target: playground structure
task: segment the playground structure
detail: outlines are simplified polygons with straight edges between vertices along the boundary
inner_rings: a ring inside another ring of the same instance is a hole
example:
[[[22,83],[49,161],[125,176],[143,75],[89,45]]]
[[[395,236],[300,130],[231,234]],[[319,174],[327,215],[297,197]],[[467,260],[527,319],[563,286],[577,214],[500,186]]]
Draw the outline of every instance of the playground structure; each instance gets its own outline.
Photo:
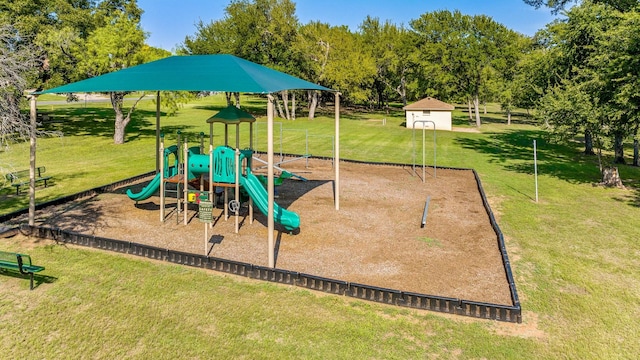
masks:
[[[164,135],[162,135],[159,153],[161,157],[160,170],[147,186],[137,193],[127,190],[128,197],[136,202],[149,198],[159,190],[160,198],[160,221],[165,222],[165,205],[167,193],[175,193],[177,220],[182,211],[184,224],[188,223],[187,209],[189,203],[198,203],[199,219],[205,223],[205,240],[208,240],[207,228],[212,227],[213,211],[217,196],[224,196],[224,217],[226,221],[229,217],[228,209],[235,213],[235,232],[238,233],[239,227],[240,192],[242,188],[249,198],[249,222],[253,223],[253,209],[254,203],[265,216],[268,212],[268,196],[260,178],[252,173],[253,140],[248,149],[240,150],[239,125],[243,123],[250,123],[250,139],[253,139],[253,124],[256,118],[234,106],[229,106],[207,120],[210,125],[209,149],[205,152],[204,133],[200,134],[200,146],[189,147],[187,141],[181,142],[181,135],[178,131],[177,144],[165,148]],[[301,222],[297,213],[287,210],[274,203],[274,220],[282,225],[287,231],[298,229]],[[225,127],[225,144],[214,147],[213,141],[213,123],[223,123]],[[236,141],[235,148],[229,146],[228,125],[236,125]],[[235,189],[234,199],[229,202],[228,189]],[[175,190],[168,189],[167,184],[175,184]],[[280,180],[291,176],[281,174]]]
[[[288,181],[284,185],[287,190],[301,194],[295,210],[305,217],[305,231],[295,235],[280,233],[276,269],[267,265],[260,239],[264,233],[262,226],[248,226],[232,237],[216,234],[210,239],[214,245],[209,253],[202,254],[202,226],[183,226],[169,218],[158,232],[157,213],[133,207],[127,196],[96,195],[96,201],[79,200],[75,205],[64,204],[55,210],[44,206],[42,211],[56,221],[45,224],[41,234],[56,240],[181,264],[215,270],[252,278],[283,283],[388,304],[460,314],[475,317],[517,322],[521,318],[516,296],[512,301],[508,290],[513,284],[510,273],[505,276],[508,259],[500,261],[500,253],[505,251],[500,233],[491,231],[494,218],[481,210],[487,203],[484,195],[478,196],[477,191],[482,189],[474,171],[444,168],[438,171],[438,177],[424,187],[417,178],[407,182],[396,181],[405,172],[399,167],[348,161],[341,164],[349,176],[344,189],[348,193],[360,193],[345,207],[346,215],[332,213],[332,184],[326,180],[332,171],[329,159],[310,159],[313,170],[308,182]],[[370,188],[384,188],[390,184],[398,186],[393,193],[404,199],[413,199],[403,208],[371,191],[361,191],[364,183]],[[118,223],[119,226],[96,226],[89,228],[79,220],[94,212],[97,204],[101,205],[100,222]],[[415,226],[420,221],[426,195],[437,195],[438,207],[430,206],[426,227]],[[233,232],[233,222],[218,221],[215,226],[222,234]],[[397,241],[377,241],[389,233],[398,234]],[[403,269],[400,276],[388,277],[389,269]],[[352,220],[366,212],[367,223]],[[501,251],[477,251],[497,245]],[[300,161],[292,170],[303,169],[305,165]],[[446,280],[441,281],[421,281],[425,278]],[[120,187],[111,185],[110,192]],[[100,189],[95,194],[109,193]],[[364,274],[362,268],[371,269]]]

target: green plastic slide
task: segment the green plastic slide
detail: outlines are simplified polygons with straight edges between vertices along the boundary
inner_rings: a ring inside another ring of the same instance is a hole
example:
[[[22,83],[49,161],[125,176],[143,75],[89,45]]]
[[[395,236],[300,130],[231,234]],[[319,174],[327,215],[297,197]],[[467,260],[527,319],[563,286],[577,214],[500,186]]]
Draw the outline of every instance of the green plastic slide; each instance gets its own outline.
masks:
[[[268,211],[268,196],[267,192],[257,177],[250,172],[247,177],[241,176],[240,178],[240,182],[254,202],[258,208],[263,214],[267,215]],[[284,226],[285,229],[289,231],[299,228],[300,224],[300,219],[297,213],[284,209],[274,202],[274,220]]]
[[[127,189],[127,194],[130,199],[136,201],[146,200],[153,195],[159,189],[160,185],[161,174],[157,173],[156,175],[147,186],[146,186],[138,193],[132,193],[131,189]],[[170,167],[168,174],[168,178],[177,174],[177,170],[175,167]]]

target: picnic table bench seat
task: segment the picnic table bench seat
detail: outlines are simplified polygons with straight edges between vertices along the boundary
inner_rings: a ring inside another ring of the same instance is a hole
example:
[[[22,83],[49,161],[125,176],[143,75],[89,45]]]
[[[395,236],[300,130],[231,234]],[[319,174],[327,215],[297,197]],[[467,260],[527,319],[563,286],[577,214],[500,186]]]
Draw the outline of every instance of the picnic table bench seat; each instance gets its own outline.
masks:
[[[17,253],[12,252],[0,251],[0,269],[4,269],[16,271],[24,275],[30,275],[30,289],[33,290],[34,273],[39,272],[45,269],[44,267],[35,265],[32,264],[31,258],[29,255]]]
[[[5,175],[6,179],[10,182],[12,186],[16,187],[16,195],[20,195],[20,188],[25,185],[29,185],[30,179],[30,174],[29,170],[22,170],[20,171],[12,172]],[[47,183],[52,177],[44,175],[47,169],[43,166],[41,166],[36,168],[35,179],[36,182],[43,182],[45,187],[49,184]]]

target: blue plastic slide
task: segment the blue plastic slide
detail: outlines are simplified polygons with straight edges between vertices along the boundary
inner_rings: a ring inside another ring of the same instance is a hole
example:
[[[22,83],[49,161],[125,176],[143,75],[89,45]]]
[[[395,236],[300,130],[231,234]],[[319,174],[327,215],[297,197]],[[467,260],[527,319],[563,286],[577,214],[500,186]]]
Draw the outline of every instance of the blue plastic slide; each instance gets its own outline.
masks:
[[[267,215],[268,211],[268,196],[267,192],[257,177],[250,172],[247,177],[241,176],[240,179],[240,184],[243,186],[258,208],[263,214]],[[300,227],[300,219],[297,213],[287,210],[274,203],[274,220],[284,226],[285,229],[290,231]]]

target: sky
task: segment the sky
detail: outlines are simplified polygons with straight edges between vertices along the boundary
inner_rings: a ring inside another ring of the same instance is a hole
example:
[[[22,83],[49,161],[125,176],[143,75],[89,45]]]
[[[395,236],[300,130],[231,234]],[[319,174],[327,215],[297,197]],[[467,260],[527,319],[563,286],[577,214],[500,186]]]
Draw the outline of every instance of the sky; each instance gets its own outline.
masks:
[[[367,15],[378,18],[382,21],[388,20],[398,25],[403,24],[408,27],[410,20],[415,19],[424,13],[439,10],[457,10],[468,15],[488,15],[495,21],[523,34],[531,35],[555,19],[549,9],[544,8],[537,10],[520,0],[450,0],[446,1],[424,0],[293,0],[296,4],[296,14],[302,25],[315,20],[335,25],[346,25],[355,32]],[[145,11],[142,16],[142,27],[149,35],[147,43],[152,46],[172,51],[188,36],[196,33],[196,24],[201,20],[206,24],[224,17],[224,10],[230,0],[138,0],[138,6]]]

